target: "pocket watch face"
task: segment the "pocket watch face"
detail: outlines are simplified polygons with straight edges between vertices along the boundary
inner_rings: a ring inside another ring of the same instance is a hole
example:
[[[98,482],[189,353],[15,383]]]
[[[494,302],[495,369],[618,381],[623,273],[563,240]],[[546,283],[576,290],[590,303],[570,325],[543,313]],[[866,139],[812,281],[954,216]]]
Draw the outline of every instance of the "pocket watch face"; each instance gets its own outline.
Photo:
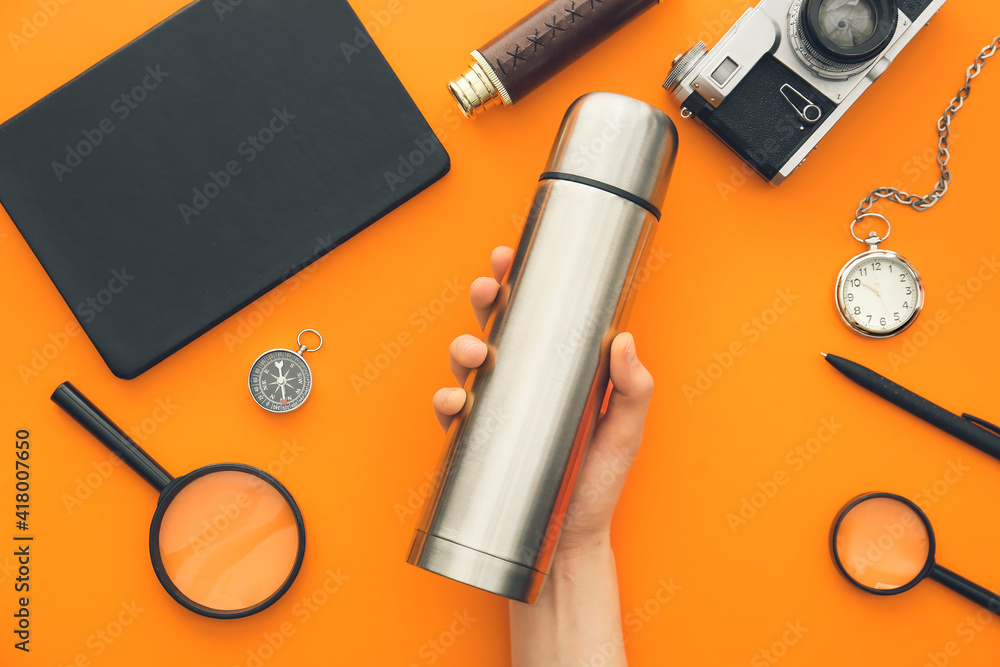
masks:
[[[890,251],[875,250],[866,252],[854,258],[843,268],[837,282],[836,297],[839,312],[846,323],[856,332],[868,337],[883,338],[899,334],[913,323],[923,306],[924,294],[922,282],[918,272],[906,259]]]
[[[311,373],[308,365],[303,358],[291,350],[278,349],[266,352],[255,361],[251,368],[248,380],[250,391],[255,401],[264,408],[273,412],[286,412],[296,409],[304,403],[311,389]]]

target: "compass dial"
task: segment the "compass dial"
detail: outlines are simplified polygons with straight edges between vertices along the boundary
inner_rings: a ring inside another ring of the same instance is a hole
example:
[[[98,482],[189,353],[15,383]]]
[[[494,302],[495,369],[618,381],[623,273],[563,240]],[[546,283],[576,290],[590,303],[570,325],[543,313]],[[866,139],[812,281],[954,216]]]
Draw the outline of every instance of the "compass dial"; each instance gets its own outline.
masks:
[[[248,380],[250,391],[255,401],[264,408],[272,412],[287,412],[295,409],[302,405],[310,393],[312,381],[311,372],[307,362],[298,354],[290,350],[276,349],[263,353],[252,365]]]

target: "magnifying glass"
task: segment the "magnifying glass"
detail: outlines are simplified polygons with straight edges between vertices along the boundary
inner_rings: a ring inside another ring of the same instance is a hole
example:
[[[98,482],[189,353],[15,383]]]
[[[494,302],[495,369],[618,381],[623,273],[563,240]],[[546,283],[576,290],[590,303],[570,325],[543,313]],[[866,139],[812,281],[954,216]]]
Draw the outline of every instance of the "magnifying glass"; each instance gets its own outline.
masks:
[[[879,595],[895,595],[911,589],[928,576],[1000,616],[1000,596],[970,581],[935,562],[935,537],[928,517],[914,502],[895,494],[879,492],[859,495],[846,504],[837,515],[831,531],[831,550],[836,566],[849,581],[867,592]]]
[[[155,488],[160,494],[150,527],[149,548],[154,571],[166,591],[185,608],[204,616],[221,619],[241,618],[262,611],[281,597],[289,588],[299,572],[305,549],[305,533],[302,515],[292,496],[274,477],[254,467],[232,463],[208,465],[175,479],[71,384],[66,381],[55,390],[51,399]]]

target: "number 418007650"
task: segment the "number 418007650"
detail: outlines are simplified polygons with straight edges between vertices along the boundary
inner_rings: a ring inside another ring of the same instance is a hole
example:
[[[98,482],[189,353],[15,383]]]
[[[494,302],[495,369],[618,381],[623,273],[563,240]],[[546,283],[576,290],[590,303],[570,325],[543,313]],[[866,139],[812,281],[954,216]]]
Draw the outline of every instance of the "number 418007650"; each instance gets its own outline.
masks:
[[[21,429],[16,432],[15,449],[15,503],[16,528],[23,531],[28,530],[28,519],[30,511],[30,468],[29,464],[30,452],[30,434],[26,429]]]

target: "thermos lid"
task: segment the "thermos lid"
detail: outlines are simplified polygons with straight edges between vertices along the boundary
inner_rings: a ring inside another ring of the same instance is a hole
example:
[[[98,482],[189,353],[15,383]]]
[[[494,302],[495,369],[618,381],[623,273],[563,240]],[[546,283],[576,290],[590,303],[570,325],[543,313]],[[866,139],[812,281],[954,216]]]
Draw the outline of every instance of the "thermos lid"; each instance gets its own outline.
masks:
[[[543,176],[568,175],[570,180],[591,181],[617,189],[650,204],[658,211],[662,206],[676,155],[678,136],[674,124],[664,112],[644,102],[623,95],[596,91],[580,97],[569,107],[558,133]]]

